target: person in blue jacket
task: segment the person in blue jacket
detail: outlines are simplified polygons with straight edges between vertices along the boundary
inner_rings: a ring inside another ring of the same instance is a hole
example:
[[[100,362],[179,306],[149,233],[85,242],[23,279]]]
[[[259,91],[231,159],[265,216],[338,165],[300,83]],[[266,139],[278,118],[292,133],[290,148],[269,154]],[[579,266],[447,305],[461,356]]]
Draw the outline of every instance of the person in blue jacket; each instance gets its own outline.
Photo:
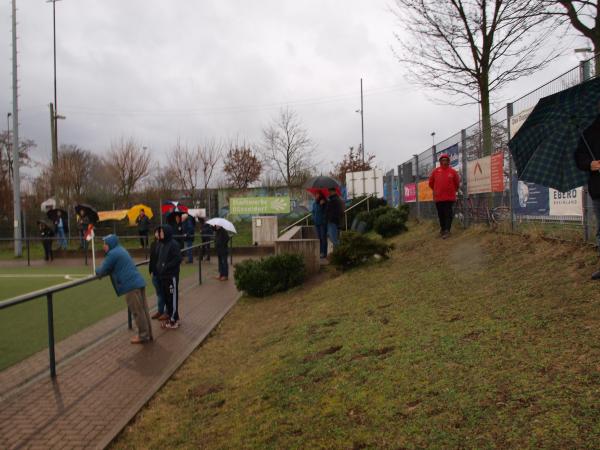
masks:
[[[128,252],[119,243],[118,238],[115,234],[110,234],[103,239],[104,243],[104,251],[106,256],[101,266],[96,269],[96,275],[100,277],[110,275],[111,281],[116,294],[119,296],[125,295],[126,301],[134,319],[138,330],[138,334],[130,339],[132,344],[140,344],[152,341],[153,337],[150,317],[145,292],[145,281]]]
[[[327,258],[327,222],[325,216],[325,207],[326,201],[323,195],[319,192],[316,197],[312,206],[312,216],[315,229],[320,242],[320,258]]]

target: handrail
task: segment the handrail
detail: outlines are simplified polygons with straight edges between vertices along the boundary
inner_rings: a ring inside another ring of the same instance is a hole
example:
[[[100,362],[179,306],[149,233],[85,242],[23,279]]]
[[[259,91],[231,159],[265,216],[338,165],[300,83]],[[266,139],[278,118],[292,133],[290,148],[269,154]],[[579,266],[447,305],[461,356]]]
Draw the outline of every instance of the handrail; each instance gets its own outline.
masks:
[[[48,341],[50,376],[55,379],[56,375],[55,347],[54,330],[53,295],[58,292],[82,285],[103,278],[94,274],[81,279],[57,285],[11,298],[0,302],[0,310],[21,304],[45,296],[47,300]],[[181,249],[180,252],[186,252],[194,249],[203,247],[216,241],[212,240]],[[200,285],[202,282],[202,271],[201,258],[198,258],[198,280]],[[128,325],[131,330],[132,322],[131,313],[128,308]],[[134,264],[138,267],[149,263],[149,259]],[[229,244],[232,245],[232,237]]]
[[[312,216],[311,212],[307,215],[290,225],[289,225],[279,232],[279,235],[283,234],[293,227],[306,220]],[[363,203],[367,201],[371,198],[373,197],[373,195],[369,195],[355,204],[351,206],[344,211],[344,214]],[[347,229],[347,225],[346,223],[346,227]]]

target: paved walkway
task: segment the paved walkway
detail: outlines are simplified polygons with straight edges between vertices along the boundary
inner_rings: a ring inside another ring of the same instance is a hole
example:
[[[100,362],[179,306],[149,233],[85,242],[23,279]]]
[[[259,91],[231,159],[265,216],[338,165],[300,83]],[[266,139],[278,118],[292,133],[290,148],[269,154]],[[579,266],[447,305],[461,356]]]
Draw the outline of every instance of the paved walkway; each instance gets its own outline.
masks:
[[[213,329],[240,297],[232,280],[223,283],[211,278],[216,267],[215,263],[203,266],[203,284],[199,287],[194,276],[181,281],[180,309],[182,316],[182,326],[177,330],[161,330],[153,320],[155,342],[142,346],[129,344],[129,338],[134,332],[127,330],[125,312],[119,313],[57,344],[57,378],[53,381],[49,376],[47,350],[0,373],[0,434],[2,438],[1,448],[19,449],[24,448],[103,448],[114,438]],[[151,296],[148,303],[155,305],[155,298]]]

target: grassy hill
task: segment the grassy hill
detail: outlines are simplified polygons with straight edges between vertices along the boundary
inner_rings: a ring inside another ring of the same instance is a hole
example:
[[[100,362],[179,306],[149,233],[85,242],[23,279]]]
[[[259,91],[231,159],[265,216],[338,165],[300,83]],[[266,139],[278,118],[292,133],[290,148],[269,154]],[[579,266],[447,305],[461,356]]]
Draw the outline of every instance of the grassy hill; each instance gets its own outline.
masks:
[[[446,242],[437,238],[434,226],[422,225],[396,239],[396,250],[390,260],[341,275],[330,273],[300,289],[263,300],[243,298],[204,345],[200,347],[112,445],[116,448],[275,448],[594,448],[600,440],[600,283],[588,279],[598,260],[592,249],[476,230],[458,232]]]

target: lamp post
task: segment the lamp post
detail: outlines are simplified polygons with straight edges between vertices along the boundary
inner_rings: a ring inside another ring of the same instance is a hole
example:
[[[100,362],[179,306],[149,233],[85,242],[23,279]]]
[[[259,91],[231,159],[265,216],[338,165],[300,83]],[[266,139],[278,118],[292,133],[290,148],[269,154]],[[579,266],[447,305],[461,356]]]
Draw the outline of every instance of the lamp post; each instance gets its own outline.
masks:
[[[431,133],[432,141],[432,146],[436,145],[435,144],[435,134],[437,133],[433,132]]]
[[[58,128],[57,124],[59,118],[65,118],[58,115],[57,92],[57,77],[56,72],[57,68],[56,59],[56,23],[55,4],[57,0],[47,0],[47,3],[52,3],[53,25],[53,65],[54,87],[54,103],[53,126],[53,140],[52,144],[53,152],[53,161],[57,161],[58,149]]]
[[[362,77],[360,80],[360,88],[361,106],[359,110],[356,110],[356,112],[361,114],[361,140],[362,160],[364,166],[365,158],[364,136],[364,117],[363,92],[363,88]]]
[[[17,24],[16,15],[16,0],[12,0],[11,4],[12,8],[12,82],[13,104],[12,118],[13,124],[13,143],[12,147],[13,157],[13,203],[14,253],[17,258],[22,256],[21,212],[20,174],[19,148],[19,141],[18,128],[19,124],[18,115],[18,76],[17,72],[18,68],[17,59],[17,35],[16,28]]]

